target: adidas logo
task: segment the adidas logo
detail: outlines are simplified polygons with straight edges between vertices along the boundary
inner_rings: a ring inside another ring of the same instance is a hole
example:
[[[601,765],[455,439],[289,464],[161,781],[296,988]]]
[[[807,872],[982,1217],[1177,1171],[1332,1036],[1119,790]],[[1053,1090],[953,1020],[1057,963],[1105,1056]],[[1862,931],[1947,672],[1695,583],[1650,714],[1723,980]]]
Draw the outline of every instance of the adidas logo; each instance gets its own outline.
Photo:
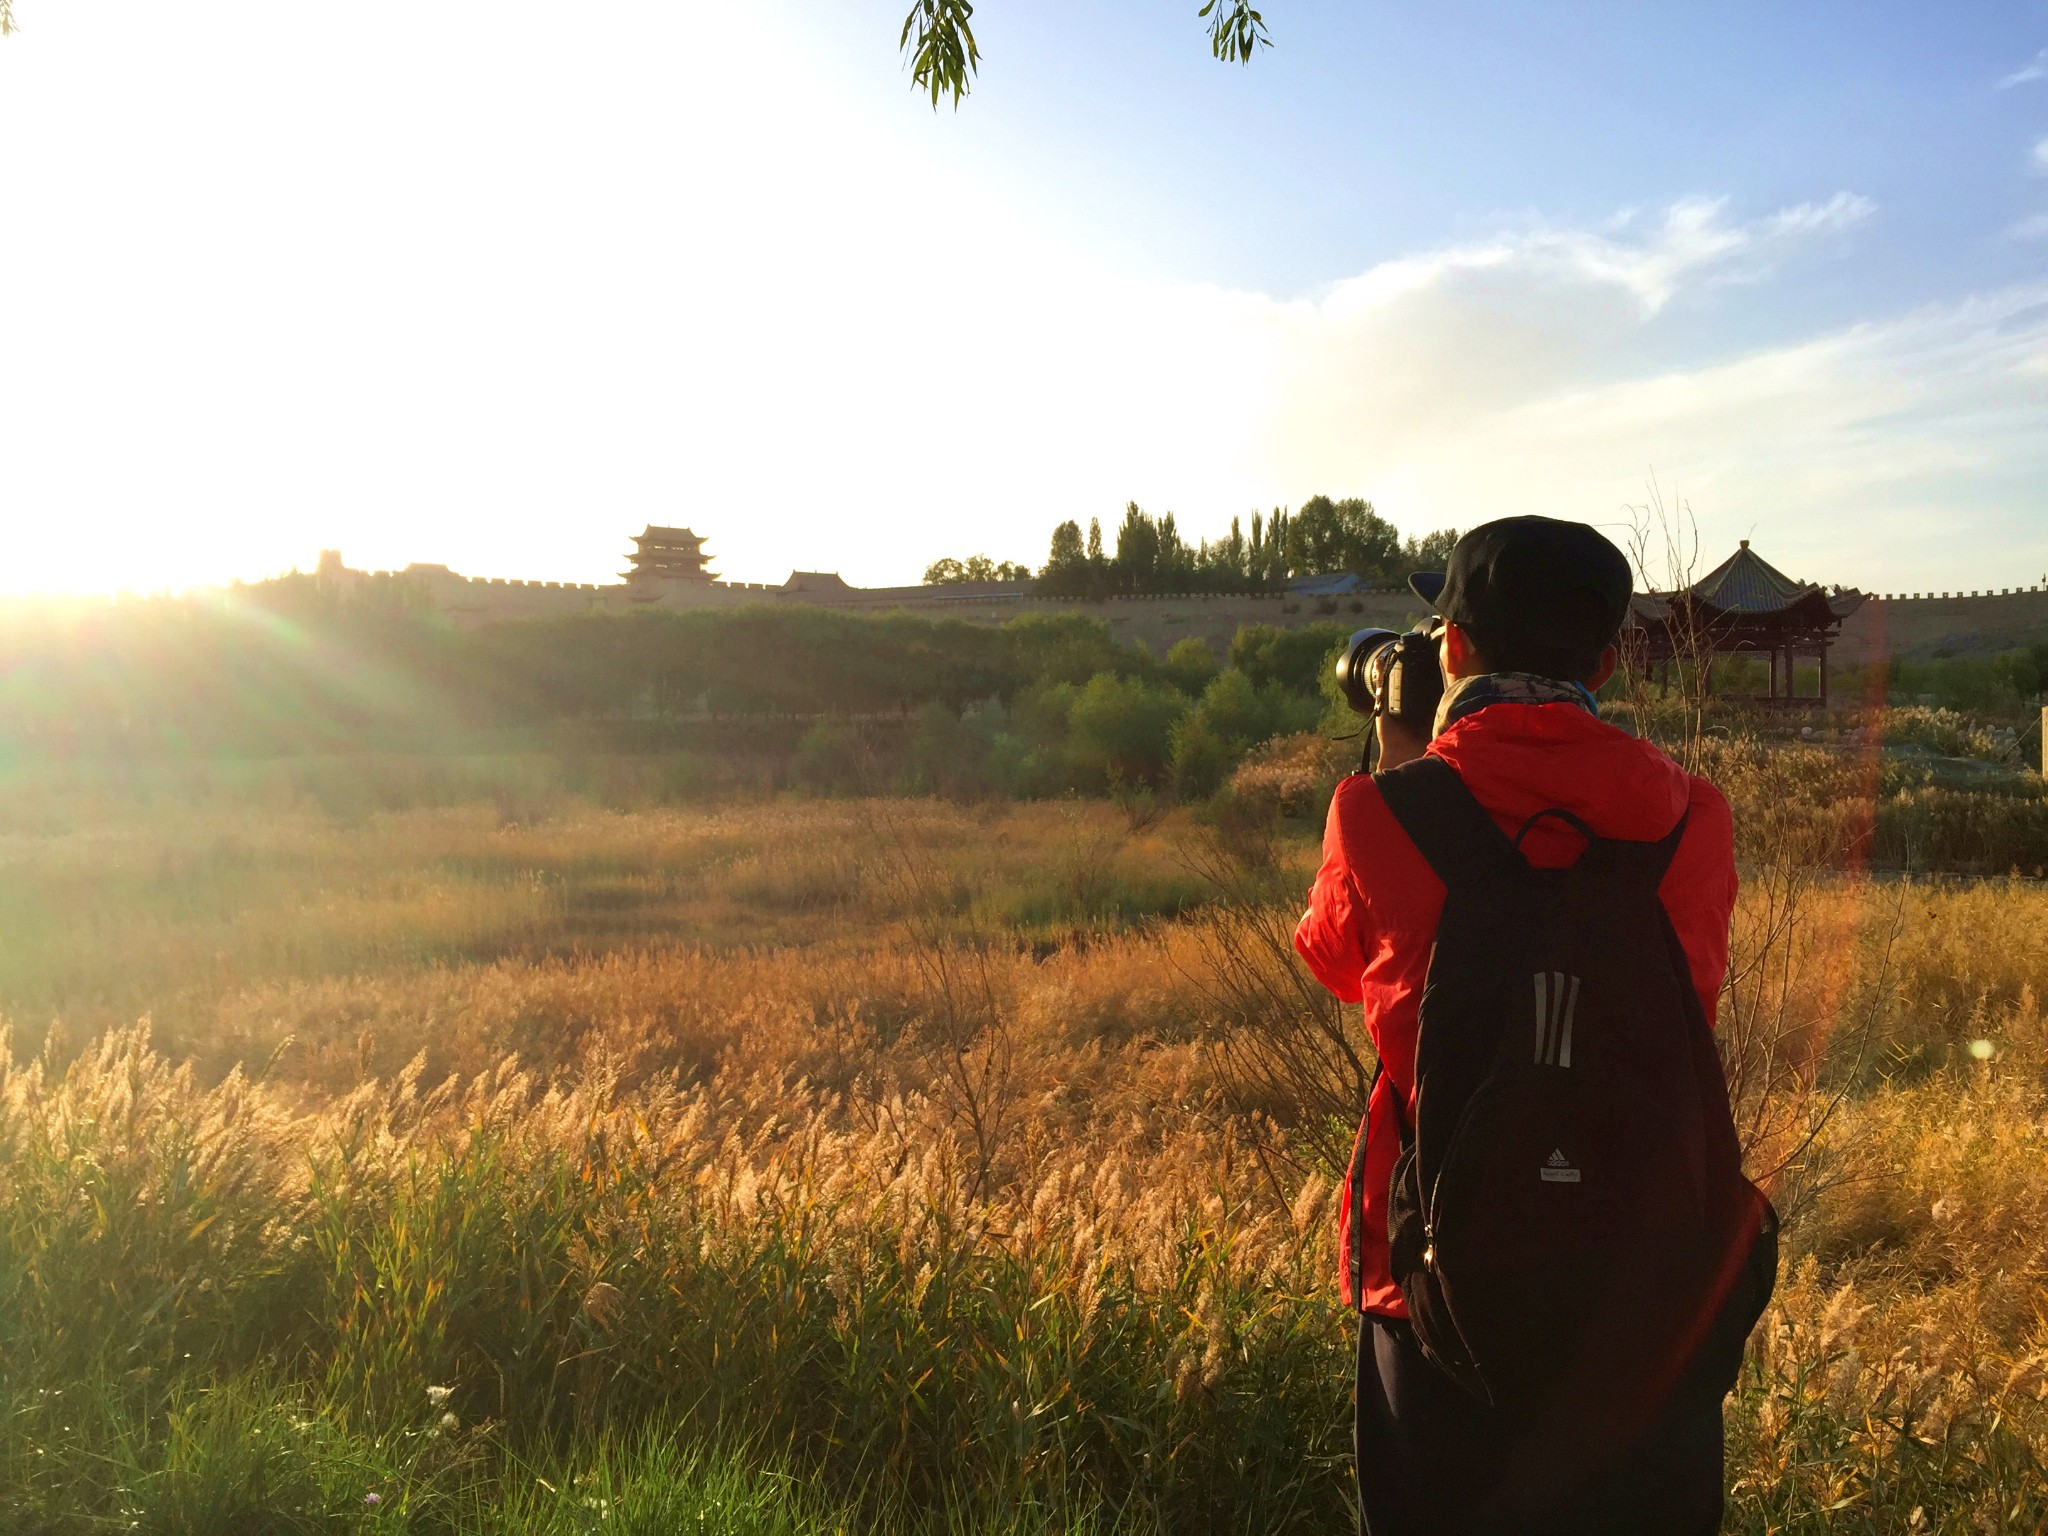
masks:
[[[1542,1182],[1576,1184],[1581,1182],[1581,1171],[1570,1164],[1562,1150],[1555,1148],[1539,1172]]]
[[[1565,1167],[1570,1165],[1561,1150],[1554,1150],[1547,1161],[1551,1167]]]

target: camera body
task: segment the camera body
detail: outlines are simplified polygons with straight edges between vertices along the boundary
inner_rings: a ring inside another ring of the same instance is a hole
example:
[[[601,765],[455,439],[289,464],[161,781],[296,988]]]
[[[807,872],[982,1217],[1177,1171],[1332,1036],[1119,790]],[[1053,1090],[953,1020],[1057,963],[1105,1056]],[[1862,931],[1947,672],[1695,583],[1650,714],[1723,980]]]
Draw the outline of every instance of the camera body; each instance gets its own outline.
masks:
[[[1341,692],[1353,710],[1369,719],[1390,718],[1428,733],[1445,687],[1435,634],[1419,628],[1402,634],[1381,628],[1355,631],[1336,665],[1336,678]]]

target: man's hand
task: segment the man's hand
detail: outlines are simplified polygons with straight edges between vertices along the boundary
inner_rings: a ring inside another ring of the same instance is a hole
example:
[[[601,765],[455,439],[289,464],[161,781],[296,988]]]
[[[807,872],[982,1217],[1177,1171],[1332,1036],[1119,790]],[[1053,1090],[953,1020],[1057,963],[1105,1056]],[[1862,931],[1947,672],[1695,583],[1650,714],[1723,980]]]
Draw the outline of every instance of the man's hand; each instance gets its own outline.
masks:
[[[1379,749],[1377,767],[1382,770],[1394,768],[1423,755],[1431,739],[1428,730],[1382,714],[1376,721]]]

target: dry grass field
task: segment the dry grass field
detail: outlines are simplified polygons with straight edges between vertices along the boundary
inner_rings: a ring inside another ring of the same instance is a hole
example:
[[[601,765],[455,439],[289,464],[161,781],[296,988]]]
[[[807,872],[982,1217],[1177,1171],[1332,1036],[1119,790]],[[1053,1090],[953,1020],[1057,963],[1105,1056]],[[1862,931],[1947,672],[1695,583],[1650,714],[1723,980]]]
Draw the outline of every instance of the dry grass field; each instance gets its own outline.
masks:
[[[1147,805],[784,800],[621,812],[554,792],[376,809],[287,792],[185,797],[75,788],[16,798],[0,817],[0,1009],[13,1023],[0,1084],[0,1517],[6,1531],[1336,1531],[1347,1521],[1349,1325],[1334,1297],[1328,1158],[1368,1062],[1283,949],[1315,853],[1311,829]],[[1751,846],[1724,1032],[1746,1135],[1788,1218],[1784,1277],[1729,1415],[1734,1532],[2036,1532],[2048,1523],[2048,889],[2023,881],[1934,882],[1818,871],[1768,834]]]

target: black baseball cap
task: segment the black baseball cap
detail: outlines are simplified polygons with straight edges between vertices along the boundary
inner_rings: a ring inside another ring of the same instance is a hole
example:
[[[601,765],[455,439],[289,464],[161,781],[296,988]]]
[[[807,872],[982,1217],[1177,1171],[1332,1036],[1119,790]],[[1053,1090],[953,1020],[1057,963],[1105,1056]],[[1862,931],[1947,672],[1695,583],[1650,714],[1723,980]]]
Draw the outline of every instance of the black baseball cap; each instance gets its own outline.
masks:
[[[1446,620],[1470,629],[1483,647],[1592,657],[1613,640],[1625,620],[1632,591],[1632,573],[1627,558],[1615,544],[1589,525],[1537,516],[1516,516],[1484,524],[1461,536],[1451,552],[1445,572],[1416,572],[1409,586]]]

